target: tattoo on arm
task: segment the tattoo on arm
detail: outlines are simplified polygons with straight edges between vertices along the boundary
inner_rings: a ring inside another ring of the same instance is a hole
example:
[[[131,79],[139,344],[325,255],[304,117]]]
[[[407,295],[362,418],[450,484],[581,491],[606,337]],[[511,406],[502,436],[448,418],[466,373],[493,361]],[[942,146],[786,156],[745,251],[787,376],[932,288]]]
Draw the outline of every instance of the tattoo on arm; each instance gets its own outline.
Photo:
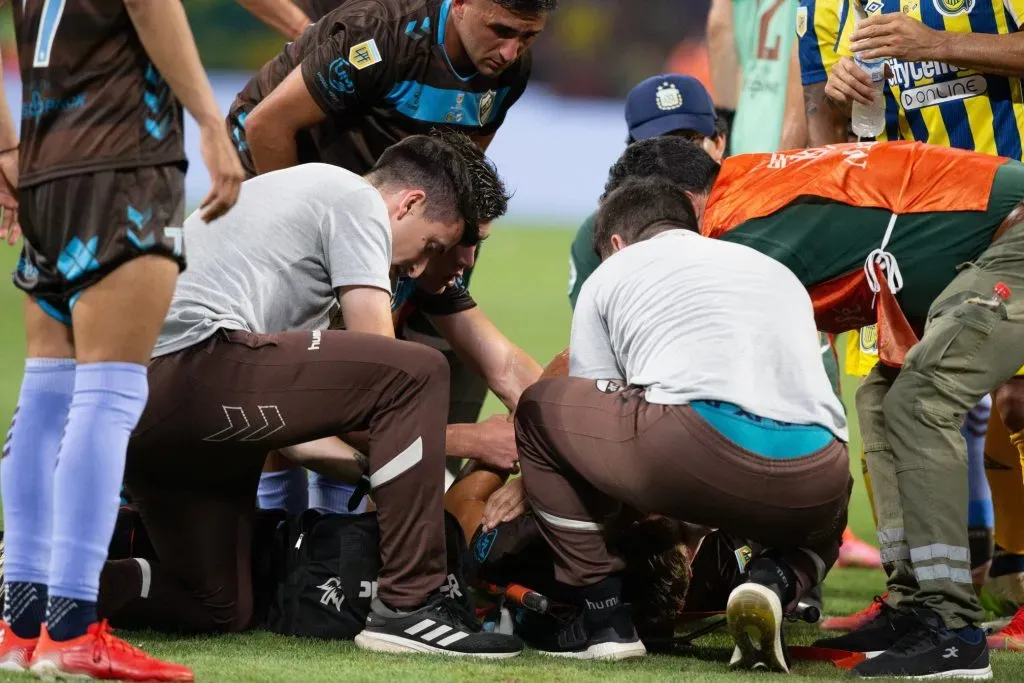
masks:
[[[837,103],[825,94],[825,82],[804,86],[804,105],[808,128],[808,141],[810,146],[817,146],[845,142],[845,132],[848,116]]]

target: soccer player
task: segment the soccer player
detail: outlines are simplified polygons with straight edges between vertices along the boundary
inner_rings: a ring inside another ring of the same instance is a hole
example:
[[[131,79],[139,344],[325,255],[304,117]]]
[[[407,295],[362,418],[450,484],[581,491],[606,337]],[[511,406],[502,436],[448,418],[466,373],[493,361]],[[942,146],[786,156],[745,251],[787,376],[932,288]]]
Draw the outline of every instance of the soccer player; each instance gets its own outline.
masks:
[[[801,107],[798,51],[791,34],[798,0],[712,0],[707,22],[708,49],[711,59],[712,87],[720,108],[735,109],[735,117],[730,123],[730,154],[771,151],[803,147],[807,136],[805,118],[800,115]]]
[[[690,76],[675,74],[652,76],[636,85],[626,97],[625,117],[628,133],[626,144],[659,136],[669,135],[687,138],[699,144],[713,157],[719,161],[723,156],[728,142],[728,131],[722,128],[726,120],[718,116],[710,95],[698,80]],[[570,304],[574,308],[583,284],[600,264],[600,259],[593,247],[593,232],[596,212],[587,217],[578,229],[570,248],[568,293]]]
[[[822,646],[854,651],[884,653],[858,666],[861,676],[991,676],[984,636],[976,626],[982,615],[972,584],[966,530],[967,500],[965,445],[958,428],[965,412],[1019,369],[1024,351],[1019,344],[1019,300],[1011,293],[1024,285],[1021,278],[1024,165],[1002,158],[910,142],[847,144],[772,155],[745,155],[717,164],[696,146],[673,140],[654,140],[662,150],[651,158],[667,160],[660,173],[691,195],[703,216],[702,233],[751,246],[786,264],[811,291],[820,328],[838,334],[880,319],[881,359],[858,391],[858,411],[878,509],[879,535],[889,577],[887,605],[878,618],[847,636],[819,642]],[[613,169],[610,188],[624,180]],[[921,329],[924,336],[901,358]],[[704,182],[688,185],[695,172]],[[680,166],[688,171],[674,175],[670,169]],[[957,657],[942,656],[955,648]]]
[[[16,412],[4,447],[1,474],[5,525],[7,598],[0,633],[0,665],[8,669],[30,668],[37,676],[192,680],[191,670],[155,660],[115,638],[95,614],[99,577],[114,526],[128,439],[147,403],[146,365],[185,259],[179,229],[184,203],[184,157],[181,104],[199,121],[202,151],[213,185],[201,204],[201,222],[215,221],[235,203],[242,175],[179,3],[107,0],[91,3],[15,2],[13,6],[23,90],[21,145],[16,145],[8,116],[3,117],[4,182],[9,197],[18,197],[25,242],[13,281],[27,294],[25,313],[28,358]]]
[[[446,653],[492,657],[513,656],[522,648],[512,639],[483,635],[437,591],[446,581],[442,506],[447,369],[441,354],[422,345],[394,340],[390,310],[392,266],[410,278],[420,274],[428,258],[475,239],[479,206],[506,205],[505,189],[478,147],[465,136],[412,136],[386,150],[365,180],[343,169],[315,163],[268,174],[244,183],[238,209],[223,225],[204,231],[194,215],[185,222],[185,237],[200,256],[179,284],[150,365],[153,399],[131,442],[125,480],[161,562],[148,564],[131,561],[109,564],[104,574],[104,610],[119,618],[161,618],[195,630],[245,629],[252,615],[249,546],[258,479],[267,450],[301,448],[343,432],[369,429],[368,469],[380,526],[382,567],[378,598],[356,645],[373,651]],[[348,330],[325,330],[333,307],[340,306]],[[431,635],[406,630],[428,618],[437,624]]]
[[[842,42],[848,40],[854,24],[850,17],[851,3],[843,0],[800,0],[796,18],[796,31],[798,42],[800,70],[807,129],[807,145],[811,147],[848,141],[849,132],[849,111],[844,111],[824,94],[829,74],[840,58],[839,50]]]
[[[530,45],[543,28],[557,0],[431,0],[427,2],[351,0],[330,12],[262,69],[237,97],[228,117],[243,164],[251,175],[312,160],[339,165],[358,173],[365,172],[387,146],[410,134],[425,132],[435,126],[449,126],[470,134],[485,148],[526,86],[531,66]]]
[[[724,612],[730,592],[742,582],[746,566],[762,549],[756,544],[733,536],[664,517],[624,511],[609,526],[613,539],[624,558],[623,597],[629,603],[638,634],[648,650],[669,649],[677,628],[689,614]],[[540,593],[562,607],[549,610],[561,615],[571,609],[572,591],[555,581],[553,556],[538,527],[535,515],[526,509],[526,494],[520,477],[501,485],[501,479],[486,471],[474,470],[454,483],[445,494],[445,509],[459,519],[469,548],[466,576],[470,584],[500,586],[518,585]],[[560,619],[536,617],[515,619],[516,631],[529,645],[546,643],[561,627]],[[517,618],[528,614],[520,610]]]
[[[846,417],[822,366],[810,301],[799,281],[786,268],[751,249],[700,237],[692,204],[676,186],[656,178],[626,184],[601,201],[595,238],[604,261],[584,286],[573,317],[569,376],[543,379],[525,391],[514,418],[527,498],[542,532],[554,551],[556,579],[574,587],[582,613],[546,650],[552,654],[581,658],[625,658],[645,654],[622,599],[620,573],[624,564],[602,535],[603,524],[623,506],[737,534],[773,548],[750,565],[751,582],[734,590],[727,603],[730,629],[737,643],[732,665],[788,670],[781,644],[782,609],[819,583],[838,555],[851,482],[846,454]]]

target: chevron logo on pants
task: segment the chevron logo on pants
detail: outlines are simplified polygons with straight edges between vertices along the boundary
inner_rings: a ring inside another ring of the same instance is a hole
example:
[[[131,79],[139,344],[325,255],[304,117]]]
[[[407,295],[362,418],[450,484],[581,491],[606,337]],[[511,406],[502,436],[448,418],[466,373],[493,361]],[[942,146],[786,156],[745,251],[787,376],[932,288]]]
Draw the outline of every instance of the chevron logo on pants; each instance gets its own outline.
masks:
[[[259,418],[251,422],[244,408],[239,406],[227,406],[221,405],[226,421],[226,426],[215,433],[208,436],[202,440],[214,442],[235,441],[253,442],[262,440],[283,429],[286,424],[277,405],[258,405]]]

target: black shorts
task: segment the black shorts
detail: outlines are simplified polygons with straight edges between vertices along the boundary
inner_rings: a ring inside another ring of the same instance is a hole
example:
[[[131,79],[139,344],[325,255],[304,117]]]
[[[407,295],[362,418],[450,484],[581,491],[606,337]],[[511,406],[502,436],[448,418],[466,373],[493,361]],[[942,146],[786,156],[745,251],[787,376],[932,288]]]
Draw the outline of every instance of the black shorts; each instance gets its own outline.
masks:
[[[181,229],[184,219],[184,170],[179,164],[85,173],[56,179],[22,189],[20,201],[20,221],[24,236],[24,246],[13,279],[16,286],[30,295],[50,315],[68,325],[71,321],[71,309],[80,294],[124,263],[139,256],[155,254],[167,256],[177,262],[181,271],[185,268],[184,246]]]

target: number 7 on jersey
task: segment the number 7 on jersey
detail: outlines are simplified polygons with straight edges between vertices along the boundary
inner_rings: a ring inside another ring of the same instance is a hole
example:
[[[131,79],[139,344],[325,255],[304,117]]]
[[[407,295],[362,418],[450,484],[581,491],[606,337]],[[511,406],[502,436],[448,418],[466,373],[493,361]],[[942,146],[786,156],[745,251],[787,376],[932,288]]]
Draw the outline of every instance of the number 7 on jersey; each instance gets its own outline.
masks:
[[[43,6],[36,40],[36,44],[33,61],[33,67],[49,67],[50,57],[56,34],[67,0],[43,0]]]

